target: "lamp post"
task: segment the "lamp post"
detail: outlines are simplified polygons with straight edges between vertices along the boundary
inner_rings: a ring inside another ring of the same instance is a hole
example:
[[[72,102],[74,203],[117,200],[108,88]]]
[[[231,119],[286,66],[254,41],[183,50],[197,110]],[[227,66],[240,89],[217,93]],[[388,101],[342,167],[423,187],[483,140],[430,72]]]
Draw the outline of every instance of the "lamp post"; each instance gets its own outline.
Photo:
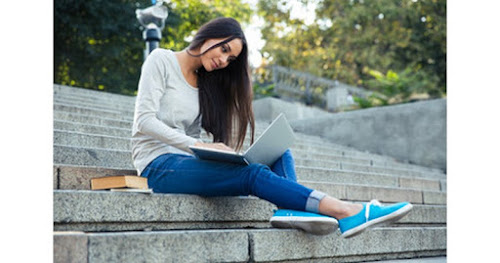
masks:
[[[144,27],[143,33],[143,37],[146,46],[144,52],[144,60],[155,48],[159,47],[159,43],[162,37],[161,32],[165,25],[165,21],[168,16],[168,11],[167,7],[163,5],[163,0],[158,1],[152,0],[153,5],[144,9],[136,9],[136,16],[140,24]]]

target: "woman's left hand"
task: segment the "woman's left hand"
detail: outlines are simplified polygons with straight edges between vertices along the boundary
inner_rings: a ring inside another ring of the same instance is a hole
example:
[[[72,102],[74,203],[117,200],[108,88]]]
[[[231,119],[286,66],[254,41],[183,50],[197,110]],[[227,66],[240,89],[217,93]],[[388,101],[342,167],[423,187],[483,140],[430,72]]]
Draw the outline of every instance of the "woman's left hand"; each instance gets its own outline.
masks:
[[[215,149],[220,150],[231,152],[235,153],[235,150],[228,146],[223,143],[208,143],[198,142],[194,144],[194,146],[199,147]]]

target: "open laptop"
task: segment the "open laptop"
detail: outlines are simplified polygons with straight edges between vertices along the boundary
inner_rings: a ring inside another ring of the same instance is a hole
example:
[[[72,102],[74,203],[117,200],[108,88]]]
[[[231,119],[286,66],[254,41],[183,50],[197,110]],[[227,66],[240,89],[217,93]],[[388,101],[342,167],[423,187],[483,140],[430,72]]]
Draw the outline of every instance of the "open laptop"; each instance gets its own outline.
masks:
[[[270,166],[279,159],[284,152],[292,145],[295,139],[293,131],[282,112],[266,129],[256,141],[243,153],[237,153],[215,149],[209,149],[200,147],[190,146],[190,148],[198,158],[209,160],[235,163],[240,164],[247,164],[260,163]]]

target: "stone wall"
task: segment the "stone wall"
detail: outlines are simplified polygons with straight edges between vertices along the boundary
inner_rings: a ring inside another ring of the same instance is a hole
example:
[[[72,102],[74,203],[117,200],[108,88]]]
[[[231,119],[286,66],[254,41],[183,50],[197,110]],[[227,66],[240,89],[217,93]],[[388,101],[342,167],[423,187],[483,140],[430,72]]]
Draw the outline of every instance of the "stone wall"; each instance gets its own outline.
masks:
[[[379,107],[339,113],[329,113],[316,108],[304,106],[297,103],[292,103],[270,98],[266,98],[254,101],[254,110],[257,119],[270,121],[281,112],[284,112],[293,128],[297,131],[312,135],[317,135],[335,143],[379,154],[391,156],[401,161],[437,168],[446,171],[446,99],[442,99],[411,103],[393,106]]]
[[[323,117],[305,120],[295,120],[290,122],[294,130],[313,135],[318,135],[336,143],[379,154],[391,156],[401,161],[406,161],[412,163],[446,170],[446,99],[434,100],[391,106],[373,108],[333,114]]]
[[[307,119],[324,116],[325,117],[331,115],[328,112],[315,107],[307,106],[301,103],[297,102],[289,102],[274,98],[268,97],[266,98],[258,99],[253,102],[253,106],[255,117],[257,120],[270,122],[282,112],[284,113],[289,121],[294,120],[298,120]]]

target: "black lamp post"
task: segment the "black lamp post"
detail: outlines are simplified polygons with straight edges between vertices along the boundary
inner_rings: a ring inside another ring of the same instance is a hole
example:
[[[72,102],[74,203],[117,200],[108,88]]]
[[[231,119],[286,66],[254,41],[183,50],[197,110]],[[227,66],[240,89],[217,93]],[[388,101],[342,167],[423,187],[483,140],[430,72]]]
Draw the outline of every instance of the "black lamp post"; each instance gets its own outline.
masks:
[[[155,48],[159,47],[159,43],[162,37],[161,32],[165,25],[165,21],[168,16],[168,11],[167,7],[163,5],[163,0],[158,1],[152,0],[153,5],[144,9],[136,9],[136,16],[140,24],[144,27],[143,33],[143,37],[146,46],[144,52],[144,60]]]

